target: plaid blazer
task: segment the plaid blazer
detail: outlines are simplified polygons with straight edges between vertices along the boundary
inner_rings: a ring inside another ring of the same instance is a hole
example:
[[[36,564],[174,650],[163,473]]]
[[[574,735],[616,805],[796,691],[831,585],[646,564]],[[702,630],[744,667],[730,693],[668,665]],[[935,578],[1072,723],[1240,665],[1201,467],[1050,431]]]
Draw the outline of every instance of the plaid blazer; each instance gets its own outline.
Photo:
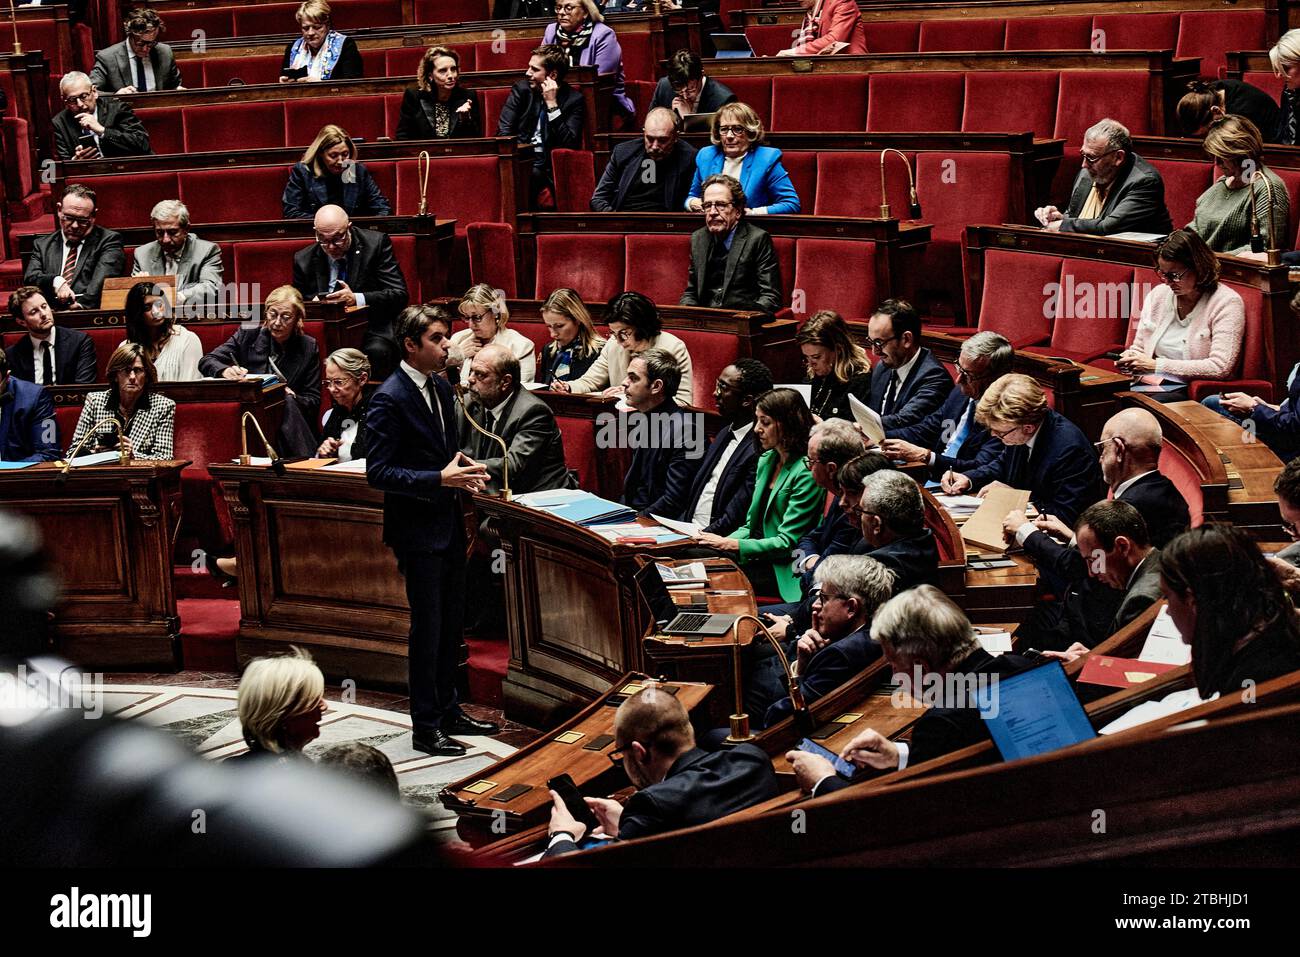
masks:
[[[168,460],[173,459],[173,444],[175,401],[151,391],[142,404],[138,405],[124,432],[131,440],[133,457],[139,459]],[[93,424],[110,415],[108,404],[110,391],[88,393],[69,448],[75,448]],[[110,437],[115,435],[111,427],[104,425],[97,431]]]

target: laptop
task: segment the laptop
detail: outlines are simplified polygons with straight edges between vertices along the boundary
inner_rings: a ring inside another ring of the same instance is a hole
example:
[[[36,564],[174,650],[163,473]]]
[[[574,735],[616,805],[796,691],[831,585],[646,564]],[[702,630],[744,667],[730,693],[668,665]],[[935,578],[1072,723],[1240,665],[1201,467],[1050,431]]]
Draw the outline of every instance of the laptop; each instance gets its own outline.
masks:
[[[679,613],[654,562],[648,562],[635,572],[634,579],[653,616],[661,633],[674,636],[719,637],[729,634],[738,619],[739,615],[695,612]]]
[[[755,55],[753,49],[744,33],[714,33],[710,35],[715,47],[715,57],[719,59],[730,58],[751,58]]]
[[[1008,761],[1040,755],[1095,738],[1097,734],[1058,660],[1009,676],[1001,677],[986,699],[981,695],[979,702],[980,712],[1000,753]]]

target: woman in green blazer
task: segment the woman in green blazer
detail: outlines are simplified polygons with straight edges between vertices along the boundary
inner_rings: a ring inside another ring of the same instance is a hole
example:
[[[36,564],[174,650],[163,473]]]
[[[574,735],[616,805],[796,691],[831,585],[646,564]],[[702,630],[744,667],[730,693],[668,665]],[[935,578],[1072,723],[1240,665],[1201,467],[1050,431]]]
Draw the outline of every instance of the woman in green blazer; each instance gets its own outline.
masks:
[[[792,389],[774,389],[761,396],[756,405],[755,434],[764,450],[756,465],[755,489],[745,524],[728,538],[709,533],[702,534],[699,541],[735,558],[759,596],[780,593],[782,602],[798,602],[801,596],[800,578],[792,569],[792,550],[801,537],[821,520],[826,493],[815,482],[806,459],[808,439],[814,421],[803,398]]]

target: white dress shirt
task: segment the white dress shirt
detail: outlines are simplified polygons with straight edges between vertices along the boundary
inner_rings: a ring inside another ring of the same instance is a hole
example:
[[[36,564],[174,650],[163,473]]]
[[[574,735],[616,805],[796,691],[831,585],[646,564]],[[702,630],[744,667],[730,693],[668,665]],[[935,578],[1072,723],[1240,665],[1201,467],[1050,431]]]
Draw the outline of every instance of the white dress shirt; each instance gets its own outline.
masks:
[[[158,87],[150,57],[143,58],[137,57],[128,42],[128,63],[131,81],[131,85],[135,84],[138,74],[137,62],[142,62],[146,81],[146,89],[139,92],[156,91]]]
[[[29,339],[32,343],[34,372],[33,381],[39,385],[45,385],[43,364],[42,349],[48,344],[52,373],[54,377],[52,384],[57,383],[57,360],[55,350],[55,341],[57,333],[57,325],[50,329],[48,339],[44,340],[39,339],[29,333]]]
[[[731,427],[733,438],[724,449],[710,477],[703,488],[694,514],[691,520],[702,528],[708,526],[712,520],[712,506],[720,480],[730,460],[740,447],[741,443],[746,440],[753,429],[755,423],[751,422],[739,428]]]
[[[416,386],[425,401],[426,405],[435,416],[440,424],[444,422],[440,400],[435,390],[426,387],[430,377],[416,369],[404,359],[400,363],[401,370],[407,374]]]

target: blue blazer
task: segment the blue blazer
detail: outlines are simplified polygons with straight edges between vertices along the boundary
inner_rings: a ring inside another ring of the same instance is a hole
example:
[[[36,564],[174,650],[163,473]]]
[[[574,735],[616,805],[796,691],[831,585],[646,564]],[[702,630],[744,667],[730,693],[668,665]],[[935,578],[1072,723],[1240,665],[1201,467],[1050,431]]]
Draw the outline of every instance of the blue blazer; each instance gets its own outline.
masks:
[[[773,147],[758,146],[750,149],[743,159],[740,179],[750,209],[766,207],[769,214],[797,214],[801,211],[800,201],[789,176],[781,163],[782,151]],[[702,182],[710,176],[722,173],[725,159],[720,147],[709,145],[696,153],[696,173],[687,199],[702,198]]]
[[[455,533],[463,521],[459,490],[441,487],[441,472],[458,452],[458,436],[454,412],[455,399],[450,385],[438,375],[430,377],[441,403],[442,421],[438,421],[412,379],[400,367],[388,376],[370,400],[366,418],[367,444],[367,478],[370,485],[384,491],[384,541],[397,553],[416,551],[442,552],[460,541]]]
[[[964,473],[972,480],[972,491],[977,491],[991,481],[998,480],[1014,488],[1031,490],[1030,502],[1041,512],[1055,515],[1071,526],[1083,510],[1103,497],[1101,472],[1095,449],[1078,427],[1057,412],[1049,409],[1039,431],[1039,437],[1031,453],[1028,445],[1008,446],[1000,460]]]
[[[50,393],[42,387],[16,378],[11,373],[0,396],[0,459],[7,461],[25,461],[29,462],[52,461],[60,459],[61,451],[57,431],[53,401]]]
[[[712,503],[709,524],[704,527],[704,531],[725,536],[729,535],[743,524],[753,495],[757,460],[761,452],[752,428],[727,463],[718,483]],[[729,442],[722,441],[730,434],[730,426],[724,426],[704,456],[677,517],[682,521],[691,521],[701,494]]]
[[[961,391],[960,386],[954,385],[942,406],[917,424],[900,428],[886,429],[886,435],[934,451],[936,455],[930,476],[937,481],[947,469],[962,473],[999,461],[1005,448],[1000,441],[989,434],[986,429],[974,422],[972,406],[970,428],[964,441],[951,457],[943,453],[969,402],[974,403]]]
[[[919,351],[915,364],[899,390],[890,414],[883,415],[884,399],[894,372],[881,361],[875,362],[870,379],[868,406],[882,416],[883,427],[887,430],[916,424],[942,406],[952,389],[953,381],[942,363],[937,360],[928,348],[923,347]]]
[[[306,164],[299,162],[292,169],[282,197],[283,215],[285,219],[301,219],[313,217],[317,210],[329,203],[325,177],[317,177]],[[342,182],[342,206],[350,217],[391,215],[391,206],[380,190],[364,164],[354,162],[355,182]]]

